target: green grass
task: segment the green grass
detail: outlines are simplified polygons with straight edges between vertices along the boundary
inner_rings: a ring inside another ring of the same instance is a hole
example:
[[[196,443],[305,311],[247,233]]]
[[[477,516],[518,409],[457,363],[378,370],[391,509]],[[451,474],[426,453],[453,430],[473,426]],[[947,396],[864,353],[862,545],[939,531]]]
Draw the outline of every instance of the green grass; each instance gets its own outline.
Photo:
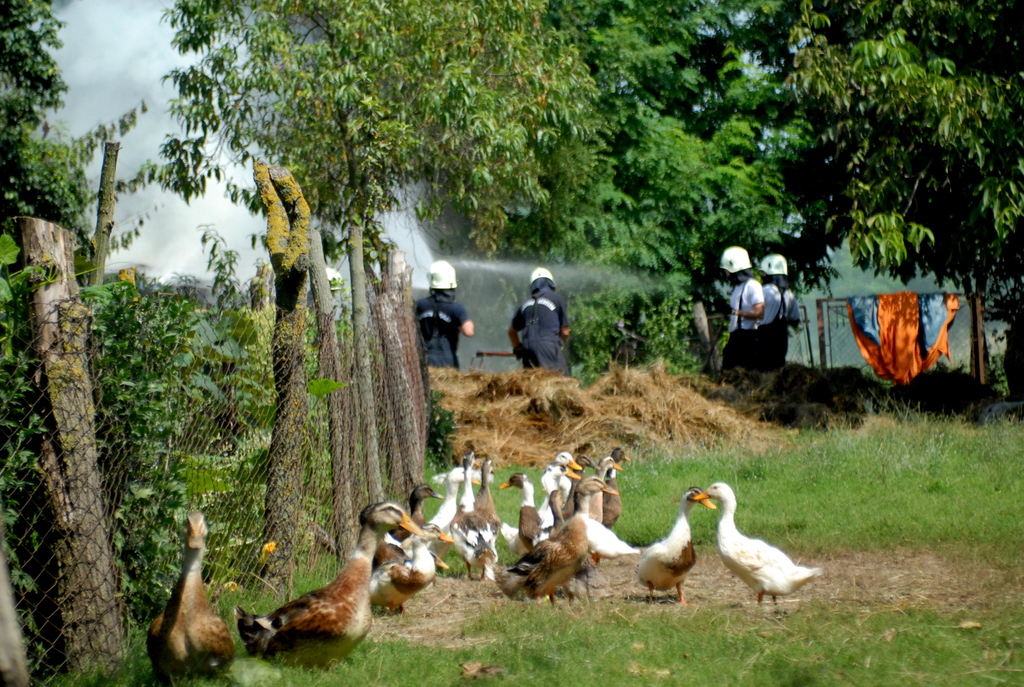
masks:
[[[727,450],[669,456],[655,452],[636,453],[619,480],[625,510],[616,531],[633,544],[645,545],[665,535],[677,514],[680,495],[689,486],[728,481],[739,496],[737,523],[743,532],[764,538],[805,559],[855,552],[900,553],[925,550],[953,558],[960,564],[981,564],[1005,571],[1006,594],[994,593],[972,607],[953,611],[898,608],[814,597],[813,585],[807,601],[778,616],[766,606],[716,604],[686,608],[671,605],[648,606],[617,599],[586,605],[499,605],[466,623],[463,631],[472,647],[454,650],[389,641],[363,643],[344,664],[324,672],[283,668],[279,685],[399,685],[462,684],[459,662],[476,661],[504,666],[508,673],[482,682],[535,682],[568,687],[593,684],[780,685],[886,684],[955,685],[1024,684],[1024,608],[1021,603],[1024,499],[1021,452],[1024,429],[1012,425],[976,428],[954,422],[928,421],[899,425],[882,420],[860,430],[793,435],[780,447],[759,455]],[[111,687],[152,682],[140,632],[136,630],[126,668],[115,679],[76,678],[65,685]],[[699,508],[691,519],[701,565],[719,565],[713,551],[717,513]],[[223,612],[239,601],[266,611],[276,605],[272,598],[241,591],[221,597]],[[499,514],[515,522],[520,497],[518,490],[494,491]],[[324,583],[312,577],[296,581],[296,595]],[[448,557],[454,574],[463,570],[454,552]],[[981,622],[981,629],[960,629],[961,621]],[[513,470],[505,468],[496,478],[497,487]],[[432,513],[440,502],[431,502],[426,512]]]

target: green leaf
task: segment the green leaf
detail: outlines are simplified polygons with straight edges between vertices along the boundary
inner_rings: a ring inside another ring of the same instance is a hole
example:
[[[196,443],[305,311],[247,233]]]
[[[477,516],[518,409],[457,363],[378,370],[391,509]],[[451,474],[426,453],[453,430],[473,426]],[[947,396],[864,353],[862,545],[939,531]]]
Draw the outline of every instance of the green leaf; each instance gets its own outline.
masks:
[[[14,264],[20,251],[11,235],[4,234],[0,236],[0,265],[7,265]]]
[[[309,393],[317,398],[322,398],[330,393],[348,385],[328,379],[314,379],[309,381],[308,385],[309,389]]]
[[[6,280],[0,277],[0,305],[7,303],[13,299],[13,294]]]

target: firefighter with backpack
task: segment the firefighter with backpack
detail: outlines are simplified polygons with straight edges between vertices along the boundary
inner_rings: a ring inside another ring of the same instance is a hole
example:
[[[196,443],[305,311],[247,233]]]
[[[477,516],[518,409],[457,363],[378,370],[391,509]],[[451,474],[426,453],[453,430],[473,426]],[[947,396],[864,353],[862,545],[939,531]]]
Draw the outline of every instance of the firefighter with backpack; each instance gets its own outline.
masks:
[[[457,351],[460,334],[470,337],[474,337],[474,324],[469,318],[466,308],[455,301],[455,291],[457,286],[456,271],[447,261],[437,261],[431,264],[429,278],[431,295],[418,301],[416,305],[416,315],[426,349],[428,366],[459,368]]]
[[[553,276],[546,268],[538,267],[531,275],[531,297],[522,304],[515,314],[508,332],[516,357],[522,360],[524,369],[540,367],[559,371],[568,376],[568,368],[562,347],[570,333],[569,320],[565,299],[557,293]]]
[[[789,327],[800,324],[800,316],[798,303],[789,288],[787,259],[781,254],[771,254],[762,259],[759,269],[763,276],[763,293],[764,301],[763,314],[757,330],[758,354],[758,368],[764,371],[777,370],[785,365],[788,349]]]

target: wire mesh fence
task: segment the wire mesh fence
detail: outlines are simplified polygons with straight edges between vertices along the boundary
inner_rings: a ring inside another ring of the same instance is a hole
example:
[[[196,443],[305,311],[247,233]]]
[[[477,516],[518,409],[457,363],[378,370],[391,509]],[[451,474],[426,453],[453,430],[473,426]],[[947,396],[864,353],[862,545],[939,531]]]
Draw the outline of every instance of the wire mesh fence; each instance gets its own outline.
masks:
[[[4,544],[33,679],[44,683],[62,672],[117,665],[127,629],[145,626],[161,611],[180,572],[180,528],[188,510],[203,510],[210,528],[204,573],[214,596],[225,584],[289,595],[292,590],[271,587],[266,572],[269,557],[281,542],[269,541],[270,483],[277,403],[273,349],[276,316],[274,307],[242,307],[219,310],[175,288],[148,289],[126,282],[78,291],[73,280],[52,270],[36,272],[37,282],[6,305],[0,318],[0,481],[0,500],[6,527]],[[309,385],[289,503],[294,524],[288,575],[331,576],[347,551],[358,511],[370,501],[356,409],[350,320],[344,313],[337,321],[343,387],[331,392]],[[373,385],[383,478],[389,494],[403,498],[422,477],[429,388],[421,363],[410,299],[408,271],[400,268],[370,280]],[[317,380],[321,342],[314,310],[308,309],[299,359],[307,380]],[[59,284],[66,290],[42,305],[39,296]],[[331,423],[331,402],[341,417]]]
[[[860,352],[852,327],[845,298],[819,299],[820,319],[817,335],[813,344],[818,349],[812,352],[822,368],[849,366],[863,368],[870,367]],[[949,347],[949,359],[942,357],[937,364],[954,369],[970,370],[972,342],[971,321],[971,304],[965,296],[958,295],[959,309],[947,329],[947,339]]]

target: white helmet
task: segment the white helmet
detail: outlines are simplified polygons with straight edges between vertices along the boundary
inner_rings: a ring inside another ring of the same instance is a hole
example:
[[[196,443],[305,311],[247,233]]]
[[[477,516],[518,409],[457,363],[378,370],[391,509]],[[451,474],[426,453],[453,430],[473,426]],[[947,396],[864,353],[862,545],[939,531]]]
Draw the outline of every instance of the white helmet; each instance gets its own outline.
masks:
[[[782,254],[771,254],[762,259],[759,266],[760,271],[770,275],[788,275],[788,267],[786,259]]]
[[[726,248],[721,257],[720,267],[731,273],[739,272],[746,269],[750,269],[752,266],[748,253],[745,249],[737,246]]]
[[[441,260],[431,264],[429,277],[430,281],[430,288],[435,289],[453,289],[457,287],[456,273],[454,268],[446,261]]]
[[[542,267],[537,267],[533,272],[530,280],[531,284],[535,281],[540,278],[546,278],[550,280],[553,284],[555,283],[552,274],[546,269]]]

